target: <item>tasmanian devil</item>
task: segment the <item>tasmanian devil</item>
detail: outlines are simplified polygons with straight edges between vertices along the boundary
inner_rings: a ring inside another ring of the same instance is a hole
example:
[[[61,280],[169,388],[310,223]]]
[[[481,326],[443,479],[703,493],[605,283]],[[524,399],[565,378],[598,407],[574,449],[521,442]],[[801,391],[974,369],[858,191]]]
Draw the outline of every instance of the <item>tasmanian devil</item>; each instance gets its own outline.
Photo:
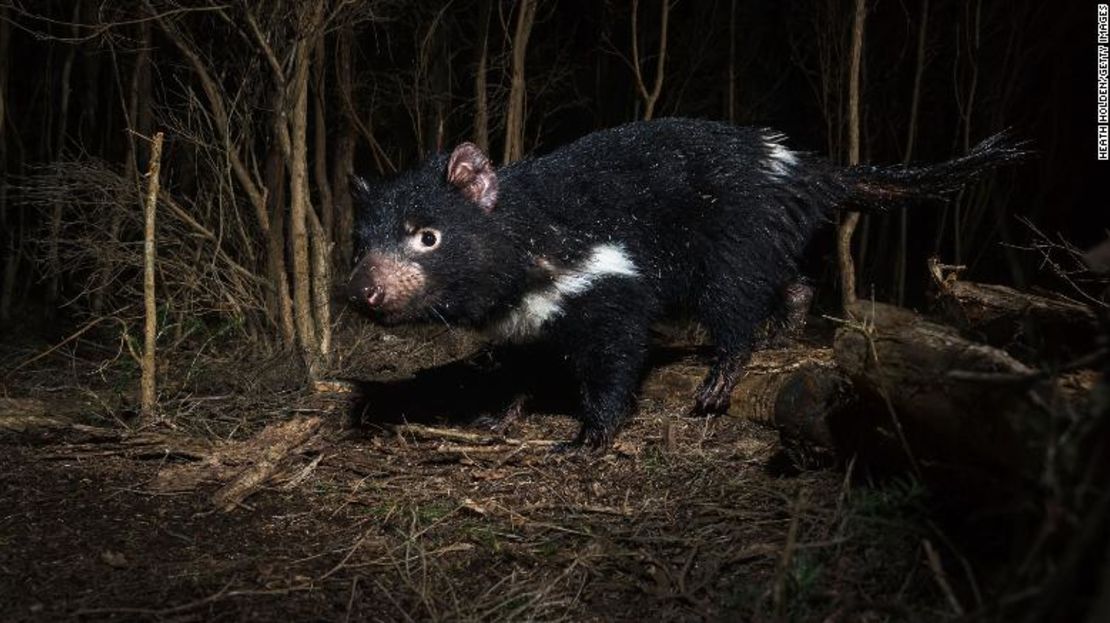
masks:
[[[1000,135],[987,139],[963,157],[926,167],[836,166],[822,158],[786,147],[783,135],[771,130],[684,119],[633,123],[594,133],[549,154],[497,168],[479,148],[467,142],[388,182],[373,186],[356,177],[353,184],[358,216],[355,233],[357,259],[346,289],[351,302],[384,324],[426,321],[476,327],[499,339],[515,341],[547,340],[568,359],[581,387],[580,431],[572,445],[607,446],[634,405],[636,386],[645,362],[650,324],[676,311],[690,314],[708,330],[716,348],[715,362],[695,395],[694,412],[708,414],[727,410],[730,394],[749,358],[756,329],[777,311],[783,288],[794,281],[806,244],[843,209],[875,212],[906,201],[950,194],[986,170],[1023,155]]]

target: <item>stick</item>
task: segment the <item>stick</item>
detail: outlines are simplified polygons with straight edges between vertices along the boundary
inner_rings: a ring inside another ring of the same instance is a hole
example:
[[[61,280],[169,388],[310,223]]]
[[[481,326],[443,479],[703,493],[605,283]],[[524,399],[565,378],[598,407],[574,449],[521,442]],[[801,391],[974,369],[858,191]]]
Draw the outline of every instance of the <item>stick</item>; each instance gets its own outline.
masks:
[[[947,575],[943,569],[939,556],[928,539],[923,539],[922,543],[927,559],[928,565],[933,574],[934,579],[946,598],[946,599],[956,615],[961,616],[966,612],[956,597],[947,579]]]
[[[3,378],[7,378],[19,370],[49,355],[68,343],[76,339],[105,319],[103,316],[90,321],[72,334],[53,346],[33,357],[24,361],[5,373]]]
[[[401,424],[393,427],[394,431],[400,434],[408,434],[418,438],[432,441],[444,439],[454,441],[488,444],[493,443],[496,439],[488,435],[443,428],[426,426],[415,424]]]
[[[265,442],[265,448],[255,463],[217,491],[212,498],[214,505],[226,512],[233,510],[246,498],[267,482],[277,471],[283,459],[310,439],[322,425],[323,420],[319,417],[293,419],[286,422],[271,425],[254,439]]]
[[[148,190],[144,206],[145,218],[144,253],[144,297],[145,313],[141,384],[142,417],[148,422],[156,420],[156,386],[155,345],[157,329],[155,290],[155,261],[156,257],[155,236],[155,216],[160,183],[160,173],[163,133],[158,131],[153,138],[148,173]]]
[[[860,79],[864,30],[867,11],[865,0],[856,0],[851,43],[849,82],[848,124],[849,140],[848,165],[857,165],[860,161]],[[860,217],[859,212],[852,211],[845,215],[838,229],[837,236],[837,247],[843,305],[846,309],[857,301],[855,266],[851,253],[852,237]]]
[[[772,589],[772,600],[777,620],[785,620],[784,613],[785,604],[784,600],[786,584],[795,551],[797,547],[798,526],[805,501],[805,489],[801,488],[798,492],[792,511],[786,541],[781,554]]]

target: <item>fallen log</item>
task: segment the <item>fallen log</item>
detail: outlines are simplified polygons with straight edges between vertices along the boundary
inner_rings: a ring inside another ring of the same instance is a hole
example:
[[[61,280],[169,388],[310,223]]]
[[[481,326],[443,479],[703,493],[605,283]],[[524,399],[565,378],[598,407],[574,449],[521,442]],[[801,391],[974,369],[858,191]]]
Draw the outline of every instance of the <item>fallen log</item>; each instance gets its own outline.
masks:
[[[32,398],[0,398],[0,440],[10,438],[19,442],[46,442],[63,440],[73,443],[92,440],[117,439],[123,435],[118,431],[84,424],[76,420],[83,406],[72,402],[48,401]]]
[[[817,456],[822,464],[836,452],[841,434],[837,429],[842,415],[854,405],[855,395],[848,378],[837,370],[832,349],[795,345],[787,348],[765,350],[754,353],[744,375],[733,390],[728,415],[748,420],[774,428],[782,434],[785,448],[796,458],[809,457],[803,462],[810,465]],[[702,363],[679,362],[655,368],[648,375],[641,388],[641,398],[656,401],[676,410],[688,408],[695,391],[710,368]]]
[[[733,390],[728,415],[748,419],[769,425],[774,425],[775,402],[780,390],[794,372],[806,367],[833,370],[835,366],[831,349],[800,346],[759,351],[754,353],[742,377]],[[709,370],[709,365],[699,361],[681,361],[657,367],[651,370],[643,382],[640,393],[641,397],[677,408],[690,406],[695,392]]]
[[[851,457],[861,436],[860,418],[856,417],[859,407],[858,395],[850,379],[838,368],[821,365],[808,364],[788,375],[775,398],[773,424],[780,434],[782,446],[795,466],[809,468],[831,465]]]
[[[1097,315],[1091,307],[1056,295],[1039,295],[1021,291],[1007,286],[977,283],[958,279],[959,267],[943,265],[934,258],[929,261],[929,270],[935,286],[937,310],[942,319],[960,329],[965,335],[1008,350],[1019,356],[1033,352],[1038,359],[1053,358],[1057,359],[1072,358],[1087,353],[1092,348],[1092,338],[1098,331]]]
[[[159,427],[136,430],[98,426],[80,422],[82,405],[71,401],[47,401],[31,398],[0,398],[0,442],[29,443],[47,445],[65,445],[63,450],[40,454],[45,458],[66,458],[100,456],[125,456],[137,459],[151,458],[163,460],[172,457],[199,460],[209,455],[211,442]]]
[[[1001,477],[1005,481],[1034,480],[1040,476],[1044,455],[1044,439],[1049,427],[1051,404],[1061,398],[1055,383],[1002,350],[967,340],[954,328],[927,321],[907,310],[883,304],[861,303],[849,311],[857,321],[846,324],[835,333],[834,351],[837,364],[852,379],[864,405],[862,411],[871,415],[878,432],[896,442],[916,472],[951,470],[952,477],[965,478],[969,469],[978,469],[989,478]]]

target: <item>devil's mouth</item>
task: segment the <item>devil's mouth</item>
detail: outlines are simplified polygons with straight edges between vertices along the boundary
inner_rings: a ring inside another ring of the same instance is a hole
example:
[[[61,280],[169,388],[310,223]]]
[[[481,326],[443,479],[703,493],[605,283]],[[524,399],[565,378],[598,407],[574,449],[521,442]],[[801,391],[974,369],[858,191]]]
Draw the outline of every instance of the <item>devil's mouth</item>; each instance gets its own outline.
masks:
[[[390,307],[371,308],[365,304],[356,304],[355,306],[359,314],[377,324],[388,326],[397,325],[419,321],[420,319],[415,316],[409,307],[388,308]]]
[[[370,308],[364,305],[359,305],[359,310],[361,314],[377,324],[388,325],[394,325],[403,323],[407,318],[404,310],[378,309]]]

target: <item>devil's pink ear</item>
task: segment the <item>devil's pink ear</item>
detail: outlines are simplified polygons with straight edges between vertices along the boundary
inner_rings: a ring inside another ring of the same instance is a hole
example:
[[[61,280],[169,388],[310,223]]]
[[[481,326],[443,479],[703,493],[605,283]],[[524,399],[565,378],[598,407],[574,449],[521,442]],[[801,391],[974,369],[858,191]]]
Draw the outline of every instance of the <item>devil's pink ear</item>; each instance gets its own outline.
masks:
[[[498,192],[497,178],[492,163],[479,147],[467,141],[456,147],[450,157],[447,169],[447,181],[460,190],[465,197],[479,206],[487,213],[491,212],[496,204]]]

